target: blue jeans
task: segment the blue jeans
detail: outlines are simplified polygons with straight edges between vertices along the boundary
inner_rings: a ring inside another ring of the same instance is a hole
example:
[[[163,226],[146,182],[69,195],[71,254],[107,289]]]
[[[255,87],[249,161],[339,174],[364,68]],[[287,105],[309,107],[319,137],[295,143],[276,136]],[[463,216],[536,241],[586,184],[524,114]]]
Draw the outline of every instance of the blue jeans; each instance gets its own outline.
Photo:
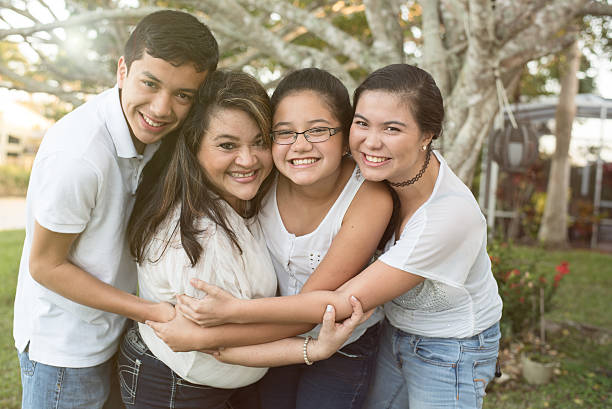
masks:
[[[149,409],[157,408],[178,409],[198,409],[202,408],[211,409],[225,409],[236,389],[223,389],[191,383],[183,379],[153,355],[141,338],[138,329],[134,326],[127,331],[120,346],[118,361],[118,367],[122,398],[126,408]]]
[[[258,384],[262,409],[356,409],[361,407],[368,389],[376,357],[376,352],[380,330],[380,324],[376,324],[368,329],[358,340],[346,346],[326,360],[315,362],[311,367],[303,364],[271,368]]]
[[[97,366],[81,368],[73,368],[57,367],[30,360],[27,348],[23,353],[18,353],[21,369],[22,391],[22,409],[45,409],[49,408],[58,409],[99,409],[103,408],[114,409],[122,407],[120,402],[117,383],[112,381],[115,357]]]
[[[487,384],[494,376],[499,347],[500,332],[498,322],[476,336],[468,338],[432,338],[409,334],[394,327],[385,319],[379,348],[373,383],[365,403],[365,408],[374,409],[408,408],[412,409],[451,408],[481,408]]]

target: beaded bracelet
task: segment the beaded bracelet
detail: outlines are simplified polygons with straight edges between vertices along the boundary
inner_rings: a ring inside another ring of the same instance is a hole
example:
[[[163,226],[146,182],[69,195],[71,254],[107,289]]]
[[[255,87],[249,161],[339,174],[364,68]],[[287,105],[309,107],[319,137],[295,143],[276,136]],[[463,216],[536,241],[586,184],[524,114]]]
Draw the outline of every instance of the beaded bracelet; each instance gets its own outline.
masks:
[[[309,342],[312,338],[311,336],[307,336],[304,341],[303,348],[303,358],[306,365],[312,365],[314,361],[310,361],[308,358],[307,351],[307,346]]]

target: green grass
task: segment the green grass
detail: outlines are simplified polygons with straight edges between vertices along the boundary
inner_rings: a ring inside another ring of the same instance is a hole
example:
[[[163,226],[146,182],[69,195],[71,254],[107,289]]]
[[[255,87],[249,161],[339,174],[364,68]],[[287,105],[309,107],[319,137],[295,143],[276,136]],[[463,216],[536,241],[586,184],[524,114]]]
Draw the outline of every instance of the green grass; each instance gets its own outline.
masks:
[[[581,408],[612,408],[612,342],[612,255],[581,250],[563,251],[545,251],[524,247],[517,248],[524,257],[538,257],[538,268],[553,269],[560,261],[568,261],[571,273],[564,278],[555,298],[555,309],[546,316],[548,320],[561,322],[572,321],[602,328],[610,332],[585,333],[571,328],[550,335],[548,342],[560,353],[561,371],[549,384],[537,387],[528,385],[519,380],[512,380],[502,384],[492,384],[485,400],[485,409],[526,409],[553,408],[558,409]],[[0,409],[19,409],[21,393],[19,367],[12,335],[13,304],[22,245],[24,237],[24,231],[0,231],[0,331],[0,396]]]
[[[7,409],[19,409],[21,400],[21,386],[19,364],[17,357],[12,334],[14,296],[17,282],[19,261],[25,234],[24,231],[5,231],[0,233],[0,280],[1,284],[0,289],[0,368],[3,368],[0,372],[0,408]]]
[[[530,409],[551,408],[558,409],[581,408],[595,409],[612,407],[612,312],[612,255],[583,250],[555,251],[524,247],[516,247],[522,258],[537,258],[537,270],[546,269],[552,270],[562,261],[569,261],[570,274],[564,277],[553,300],[554,309],[545,316],[547,320],[561,323],[563,330],[549,335],[547,340],[553,349],[559,351],[560,374],[555,375],[551,383],[539,386],[532,386],[521,380],[515,380],[500,384],[492,383],[485,399],[485,409]],[[580,331],[563,323],[573,322],[601,328],[601,331]]]

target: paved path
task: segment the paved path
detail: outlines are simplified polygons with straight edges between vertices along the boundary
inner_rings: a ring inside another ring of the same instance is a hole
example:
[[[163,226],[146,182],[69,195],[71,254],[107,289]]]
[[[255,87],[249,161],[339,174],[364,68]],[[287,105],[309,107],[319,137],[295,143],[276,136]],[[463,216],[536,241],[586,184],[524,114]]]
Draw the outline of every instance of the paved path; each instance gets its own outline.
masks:
[[[25,198],[17,197],[0,197],[0,231],[3,230],[24,229],[26,216]]]

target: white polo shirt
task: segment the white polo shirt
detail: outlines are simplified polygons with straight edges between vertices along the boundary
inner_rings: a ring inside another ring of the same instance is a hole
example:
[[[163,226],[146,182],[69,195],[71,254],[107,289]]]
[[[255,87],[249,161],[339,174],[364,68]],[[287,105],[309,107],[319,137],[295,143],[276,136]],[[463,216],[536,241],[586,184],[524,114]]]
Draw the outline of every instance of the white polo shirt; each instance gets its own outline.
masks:
[[[29,359],[49,365],[64,367],[90,367],[105,362],[115,353],[126,319],[121,316],[87,307],[69,300],[35,282],[29,273],[29,259],[35,220],[46,229],[60,233],[79,233],[68,256],[68,260],[97,278],[124,291],[135,293],[137,280],[136,265],[129,253],[125,238],[125,232],[143,167],[159,146],[159,142],[146,147],[144,155],[139,155],[134,147],[120,103],[118,87],[114,87],[100,94],[62,118],[46,133],[33,165],[26,201],[26,234],[19,272],[14,313],[14,331],[15,345],[21,353],[29,345]]]

